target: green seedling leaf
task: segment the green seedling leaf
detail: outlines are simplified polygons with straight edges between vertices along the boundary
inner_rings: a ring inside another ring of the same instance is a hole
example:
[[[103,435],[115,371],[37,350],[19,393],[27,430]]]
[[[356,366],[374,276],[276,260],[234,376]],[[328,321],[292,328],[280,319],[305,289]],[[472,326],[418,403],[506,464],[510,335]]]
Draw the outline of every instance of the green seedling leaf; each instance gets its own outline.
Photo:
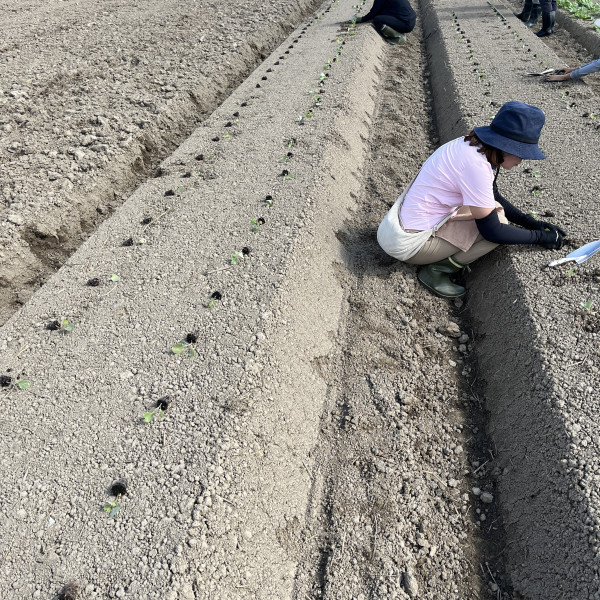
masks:
[[[528,214],[534,218],[534,219],[538,219],[538,213],[536,211],[532,210],[531,210],[527,212],[529,213]]]
[[[112,280],[110,281],[116,282],[120,281],[120,276],[116,274],[112,274],[110,278]]]
[[[209,309],[213,309],[215,305],[216,300],[213,298],[211,298],[208,302],[207,306]]]
[[[16,383],[16,387],[20,390],[27,390],[29,389],[31,384],[30,383],[28,380],[20,380]]]
[[[61,330],[66,333],[70,333],[73,329],[74,328],[74,324],[70,322],[66,319],[64,319],[61,324]]]
[[[188,357],[194,357],[196,353],[195,349],[193,348],[189,348],[188,353]]]
[[[237,251],[236,250],[230,260],[230,264],[233,265],[237,265],[239,261],[243,256],[243,254],[241,252]]]
[[[594,303],[592,300],[588,300],[590,301],[582,302],[580,303],[581,307],[582,307],[586,310],[590,311]]]
[[[109,517],[114,517],[121,509],[121,505],[116,505],[109,513]]]
[[[180,354],[187,348],[188,344],[184,342],[180,342],[175,345],[171,349],[173,354]]]
[[[231,138],[231,134],[225,134],[224,136],[224,140],[225,139]]]
[[[144,423],[148,423],[153,421],[154,417],[154,411],[144,413],[143,419]]]
[[[569,270],[568,268],[567,274],[570,276],[574,275],[574,270],[575,269],[571,268]]]
[[[541,175],[540,171],[538,169],[537,171],[533,171],[532,174],[535,178],[539,178]]]

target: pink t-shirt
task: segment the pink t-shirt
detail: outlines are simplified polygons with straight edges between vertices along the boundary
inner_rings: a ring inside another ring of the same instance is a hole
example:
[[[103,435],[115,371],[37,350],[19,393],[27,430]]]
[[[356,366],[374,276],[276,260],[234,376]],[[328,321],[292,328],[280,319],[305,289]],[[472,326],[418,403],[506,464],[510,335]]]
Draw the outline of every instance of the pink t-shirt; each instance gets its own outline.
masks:
[[[432,228],[455,208],[465,205],[487,208],[495,208],[493,192],[493,171],[484,154],[478,153],[476,146],[471,146],[461,137],[447,143],[436,150],[425,162],[412,186],[408,192],[401,208],[400,215],[404,228],[422,231]]]

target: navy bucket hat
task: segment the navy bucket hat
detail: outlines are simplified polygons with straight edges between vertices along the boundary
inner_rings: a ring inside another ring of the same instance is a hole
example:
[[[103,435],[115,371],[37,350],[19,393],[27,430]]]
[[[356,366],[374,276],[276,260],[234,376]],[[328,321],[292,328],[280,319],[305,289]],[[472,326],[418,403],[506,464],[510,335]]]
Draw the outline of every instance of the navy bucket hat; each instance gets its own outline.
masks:
[[[540,108],[516,101],[512,101],[504,104],[500,109],[489,126],[475,127],[474,132],[483,143],[523,159],[534,160],[540,160],[546,158],[537,145],[545,119],[544,114]]]

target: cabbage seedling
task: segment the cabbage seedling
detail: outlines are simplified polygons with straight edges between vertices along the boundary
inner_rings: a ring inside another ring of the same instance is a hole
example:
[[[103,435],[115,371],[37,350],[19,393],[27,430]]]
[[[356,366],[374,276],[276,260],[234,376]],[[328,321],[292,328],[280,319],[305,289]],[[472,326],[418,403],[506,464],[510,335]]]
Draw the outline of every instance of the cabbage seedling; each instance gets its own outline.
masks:
[[[109,518],[110,517],[114,517],[121,509],[121,505],[119,502],[113,501],[109,501],[104,505],[103,510],[108,513]]]
[[[585,302],[580,302],[580,306],[586,310],[586,311],[590,311],[594,303],[592,300],[589,300]]]
[[[233,265],[237,265],[239,261],[242,257],[243,256],[241,252],[237,251],[235,251],[230,260],[230,264]]]

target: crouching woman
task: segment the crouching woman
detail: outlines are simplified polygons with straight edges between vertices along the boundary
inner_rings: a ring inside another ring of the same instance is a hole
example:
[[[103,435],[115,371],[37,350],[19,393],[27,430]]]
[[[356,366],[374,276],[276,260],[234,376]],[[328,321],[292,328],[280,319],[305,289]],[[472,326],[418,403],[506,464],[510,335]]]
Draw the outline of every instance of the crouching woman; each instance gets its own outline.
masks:
[[[500,166],[508,170],[520,164],[523,159],[538,160],[546,158],[537,145],[546,118],[539,108],[519,102],[508,102],[501,107],[490,126],[476,127],[466,136],[450,141],[435,151],[424,164],[419,173],[399,198],[379,226],[377,237],[379,244],[387,254],[410,264],[422,265],[417,275],[420,282],[433,293],[441,297],[456,298],[465,295],[466,289],[451,280],[451,276],[460,272],[463,268],[501,244],[539,244],[548,249],[559,249],[566,232],[559,227],[543,221],[539,221],[517,209],[498,193],[496,182]]]

